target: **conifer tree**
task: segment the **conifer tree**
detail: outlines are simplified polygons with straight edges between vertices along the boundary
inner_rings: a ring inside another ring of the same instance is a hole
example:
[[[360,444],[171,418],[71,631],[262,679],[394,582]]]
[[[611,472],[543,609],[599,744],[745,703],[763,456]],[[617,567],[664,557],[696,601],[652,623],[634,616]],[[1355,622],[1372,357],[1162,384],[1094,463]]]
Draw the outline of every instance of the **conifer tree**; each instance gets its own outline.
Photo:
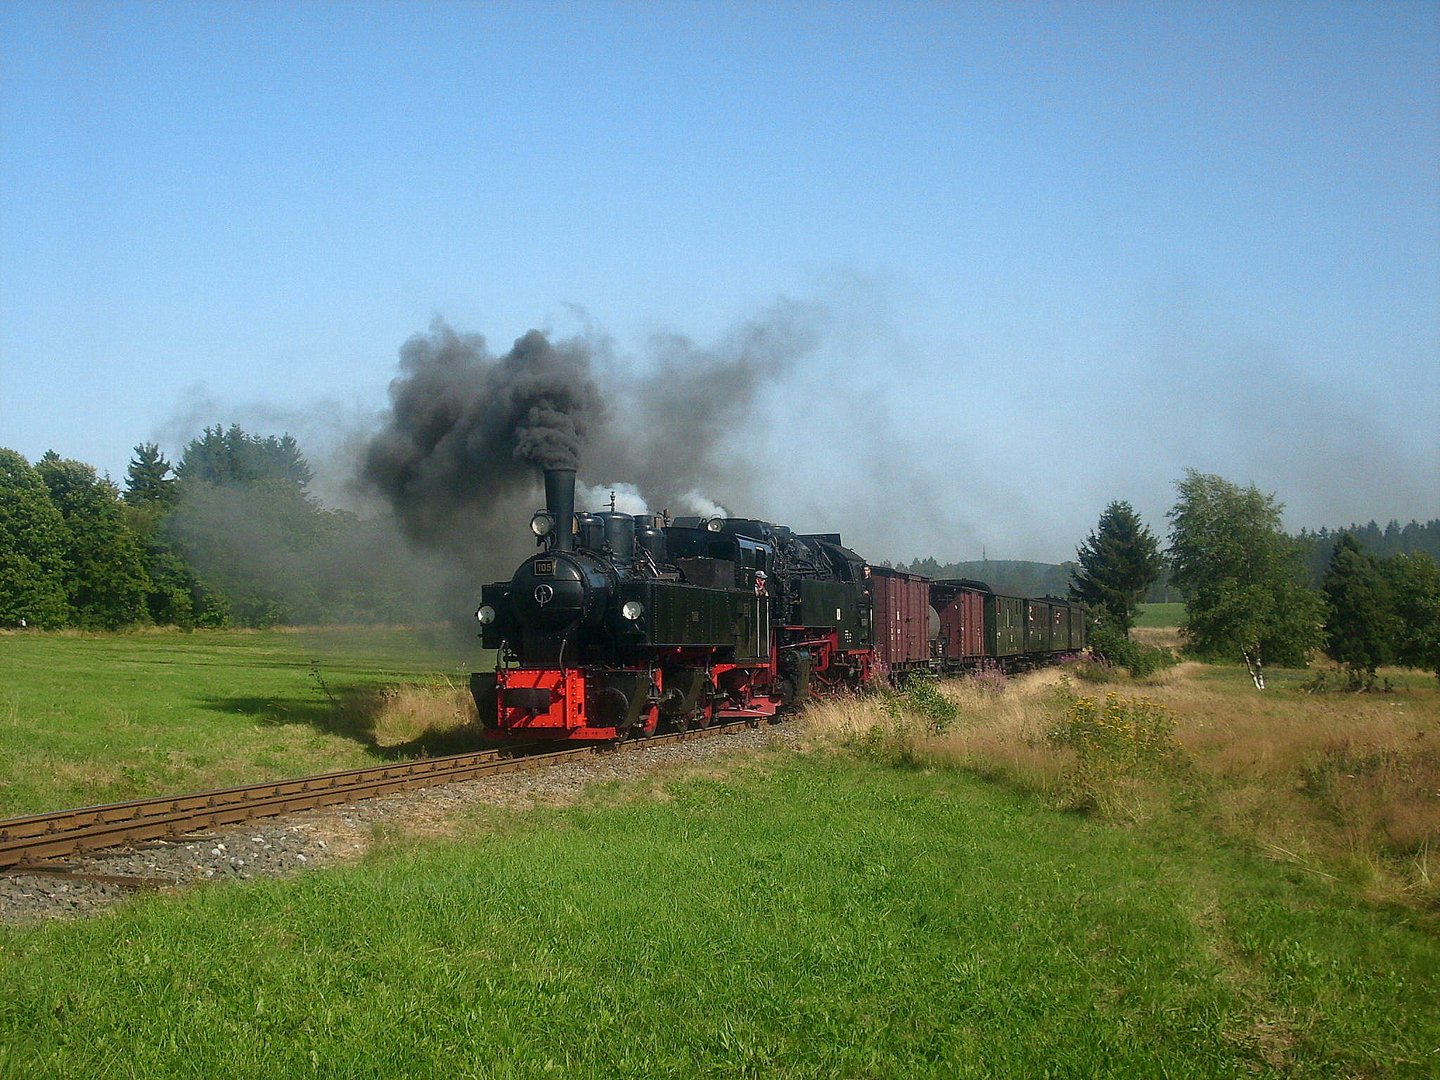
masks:
[[[151,505],[158,507],[167,507],[173,505],[176,494],[174,477],[168,475],[171,471],[171,466],[155,443],[140,443],[134,449],[134,456],[128,465],[125,501],[132,506]]]
[[[1394,661],[1394,644],[1399,636],[1400,626],[1395,615],[1392,591],[1379,566],[1352,535],[1345,533],[1335,544],[1321,586],[1326,601],[1325,650],[1330,658],[1348,667],[1355,684],[1368,686],[1374,683],[1378,666]]]
[[[264,481],[277,481],[303,491],[314,476],[295,439],[288,434],[279,437],[251,435],[233,423],[228,430],[218,425],[206,429],[186,446],[174,471],[183,483],[201,481],[216,485],[246,485]]]
[[[1127,501],[1116,501],[1109,504],[1100,519],[1097,528],[1077,551],[1078,566],[1073,570],[1069,591],[1071,599],[1085,603],[1110,627],[1128,637],[1139,604],[1159,575],[1163,564],[1156,539]]]

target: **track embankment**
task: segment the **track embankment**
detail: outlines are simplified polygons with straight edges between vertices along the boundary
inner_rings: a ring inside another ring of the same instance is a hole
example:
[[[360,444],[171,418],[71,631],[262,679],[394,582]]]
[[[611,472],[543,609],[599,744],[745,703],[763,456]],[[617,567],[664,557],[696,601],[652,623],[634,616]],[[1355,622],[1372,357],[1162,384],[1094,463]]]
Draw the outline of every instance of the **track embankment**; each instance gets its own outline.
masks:
[[[741,722],[598,749],[585,747],[546,751],[483,751],[255,785],[37,815],[0,822],[0,921],[11,922],[85,913],[141,890],[170,889],[204,881],[277,875],[357,858],[385,831],[444,833],[449,819],[474,805],[522,807],[570,802],[589,784],[638,778],[659,767],[709,759],[738,748],[759,748],[774,738],[791,738],[790,726],[751,728]]]

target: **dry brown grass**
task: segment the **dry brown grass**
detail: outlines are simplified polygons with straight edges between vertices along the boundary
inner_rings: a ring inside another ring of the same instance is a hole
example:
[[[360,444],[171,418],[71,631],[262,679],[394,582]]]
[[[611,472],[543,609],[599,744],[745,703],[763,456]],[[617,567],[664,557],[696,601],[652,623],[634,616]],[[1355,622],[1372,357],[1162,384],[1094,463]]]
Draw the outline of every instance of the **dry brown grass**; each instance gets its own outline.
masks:
[[[1173,667],[1140,684],[1122,680],[1101,688],[1129,697],[1146,697],[1171,711],[1186,766],[1166,776],[1116,776],[1092,806],[1118,821],[1144,820],[1163,813],[1196,813],[1210,826],[1268,856],[1336,880],[1346,880],[1378,898],[1401,899],[1432,907],[1440,903],[1440,692],[1427,685],[1392,694],[1306,694],[1295,688],[1255,692],[1242,669],[1218,668],[1191,662]],[[944,684],[942,692],[960,708],[960,722],[936,735],[923,718],[901,713],[878,698],[816,706],[807,713],[810,730],[817,739],[900,753],[910,762],[959,767],[1060,805],[1073,805],[1077,755],[1045,738],[1066,707],[1056,688],[1063,675],[1054,669],[1014,679],[998,694],[961,679]],[[1076,682],[1077,693],[1092,693],[1089,686]]]
[[[1184,642],[1183,629],[1179,627],[1136,627],[1131,630],[1131,638],[1141,644],[1153,647],[1164,648],[1179,653]]]
[[[959,707],[963,721],[939,735],[929,731],[924,717],[887,710],[882,698],[874,696],[815,704],[806,710],[805,723],[813,739],[855,745],[906,744],[908,753],[920,761],[962,768],[1033,793],[1052,796],[1060,790],[1066,771],[1073,765],[1074,753],[1048,744],[1043,736],[1054,716],[1056,693],[1063,674],[1052,668],[1012,678],[999,693],[963,678],[942,683],[941,692]]]
[[[1229,834],[1254,837],[1266,854],[1321,873],[1345,875],[1380,895],[1399,888],[1433,903],[1440,899],[1435,859],[1440,842],[1440,695],[1426,687],[1398,694],[1241,693],[1214,680],[1179,679],[1155,692],[1180,718],[1176,733],[1214,793],[1209,805],[1217,825]]]
[[[458,743],[473,742],[478,726],[478,714],[469,690],[447,681],[426,685],[391,685],[366,689],[337,703],[338,724],[364,736],[375,747],[405,752],[440,753],[464,750]]]

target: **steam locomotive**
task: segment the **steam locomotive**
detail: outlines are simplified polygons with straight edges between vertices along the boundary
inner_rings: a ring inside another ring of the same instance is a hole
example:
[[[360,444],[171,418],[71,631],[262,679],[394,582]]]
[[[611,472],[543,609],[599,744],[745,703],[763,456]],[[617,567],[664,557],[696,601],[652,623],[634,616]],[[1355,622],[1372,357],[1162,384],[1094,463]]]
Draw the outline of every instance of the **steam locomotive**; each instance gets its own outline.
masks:
[[[615,511],[575,513],[575,469],[545,469],[546,506],[529,523],[541,550],[523,562],[509,581],[484,585],[477,614],[483,647],[498,651],[496,671],[472,673],[470,685],[482,722],[490,731],[518,737],[605,741],[710,723],[720,715],[760,720],[800,702],[912,672],[941,673],[991,664],[1010,669],[1043,663],[1084,648],[1085,610],[1066,601],[1004,596],[975,581],[938,581],[867,563],[835,534],[799,534],[781,525],[745,518],[635,516]]]

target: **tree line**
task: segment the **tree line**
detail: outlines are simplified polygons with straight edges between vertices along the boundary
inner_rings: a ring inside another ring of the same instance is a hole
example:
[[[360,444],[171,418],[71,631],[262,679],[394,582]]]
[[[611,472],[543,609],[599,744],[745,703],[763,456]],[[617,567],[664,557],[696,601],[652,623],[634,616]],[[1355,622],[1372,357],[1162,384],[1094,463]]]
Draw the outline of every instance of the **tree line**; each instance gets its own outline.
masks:
[[[1334,530],[1323,527],[1314,531],[1302,529],[1297,538],[1302,547],[1303,557],[1313,583],[1319,587],[1328,569],[1335,545],[1348,536],[1366,553],[1381,560],[1401,555],[1425,554],[1440,561],[1440,519],[1432,519],[1425,522],[1412,521],[1402,527],[1397,520],[1391,520],[1383,529],[1373,520],[1364,525],[1353,524]]]
[[[153,442],[135,446],[123,491],[91,466],[50,452],[33,464],[13,450],[0,449],[0,627],[116,629],[152,624],[182,628],[394,621],[433,615],[432,594],[416,582],[413,563],[394,543],[384,524],[325,507],[308,491],[314,473],[292,436],[261,436],[216,425],[190,442],[173,468]]]
[[[935,580],[965,579],[982,581],[1001,593],[1031,596],[1062,595],[1066,590],[1073,568],[1073,563],[1054,564],[1016,560],[993,560],[987,559],[941,564],[931,556],[907,564],[901,564],[896,568]]]
[[[1352,685],[1373,686],[1379,665],[1394,664],[1435,672],[1440,678],[1440,564],[1429,551],[1398,549],[1387,555],[1369,552],[1356,533],[1286,535],[1281,526],[1282,503],[1252,486],[1241,487],[1219,477],[1191,470],[1177,483],[1178,499],[1170,513],[1169,549],[1162,555],[1158,540],[1127,502],[1111,502],[1078,552],[1069,595],[1089,605],[1097,620],[1095,640],[1128,640],[1139,603],[1165,568],[1185,597],[1187,648],[1202,658],[1240,659],[1263,690],[1266,665],[1305,666],[1312,650],[1321,649],[1348,672]],[[1312,573],[1312,553],[1322,538],[1330,544],[1322,572]],[[1434,531],[1434,522],[1409,529],[1409,540],[1420,547]],[[1397,525],[1390,532],[1398,547],[1408,536]]]
[[[292,436],[262,436],[216,425],[189,443],[173,467],[153,442],[135,446],[123,491],[89,465],[48,452],[34,465],[14,450],[0,449],[0,627],[115,629],[151,624],[181,628],[398,621],[444,615],[446,582],[397,542],[387,523],[324,507],[308,490],[314,473]],[[926,558],[903,568],[935,578],[980,578],[998,589],[1028,595],[1068,595],[1087,604],[1095,617],[1093,640],[1111,651],[1125,650],[1139,605],[1162,580],[1185,597],[1187,648],[1200,657],[1241,659],[1262,688],[1266,664],[1301,665],[1320,647],[1360,685],[1373,684],[1379,666],[1396,664],[1440,672],[1440,565],[1430,547],[1440,548],[1440,521],[1286,535],[1275,496],[1191,470],[1178,483],[1166,551],[1127,502],[1111,502],[1071,563],[1055,566],[1002,560],[949,564]]]

